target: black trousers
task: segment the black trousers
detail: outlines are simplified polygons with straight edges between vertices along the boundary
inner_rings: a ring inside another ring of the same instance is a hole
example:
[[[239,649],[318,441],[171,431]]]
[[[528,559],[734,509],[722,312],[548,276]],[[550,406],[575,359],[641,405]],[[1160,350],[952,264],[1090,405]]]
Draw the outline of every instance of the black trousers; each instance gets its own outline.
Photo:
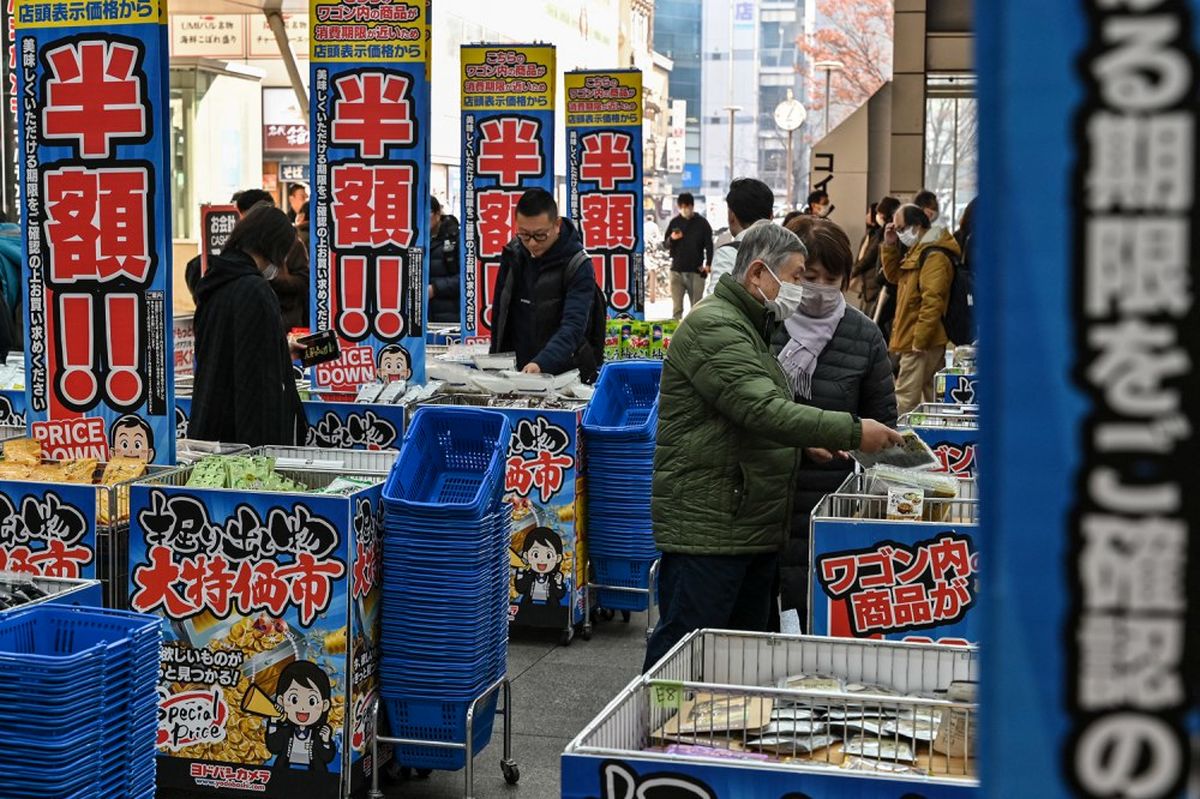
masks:
[[[663,553],[659,574],[660,619],[648,644],[643,673],[650,669],[690,632],[705,628],[729,629],[761,632],[767,630],[776,586],[779,555],[775,553],[754,555],[704,556]]]

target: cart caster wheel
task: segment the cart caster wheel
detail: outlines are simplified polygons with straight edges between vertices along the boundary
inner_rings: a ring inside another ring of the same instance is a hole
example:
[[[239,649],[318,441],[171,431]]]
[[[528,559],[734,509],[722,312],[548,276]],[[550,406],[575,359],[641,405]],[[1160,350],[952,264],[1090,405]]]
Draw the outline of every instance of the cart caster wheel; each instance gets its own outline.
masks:
[[[560,635],[559,646],[566,647],[570,645],[574,637],[574,632],[573,628],[568,630],[564,630]]]
[[[621,611],[622,615],[622,619],[624,623],[628,624],[631,619],[631,611],[624,610]]]
[[[582,640],[587,641],[592,640],[593,628],[591,624],[587,624],[582,627],[581,636]]]
[[[415,772],[417,779],[428,779],[434,771],[431,769],[423,768],[421,769],[416,769]]]
[[[610,609],[601,609],[601,615],[605,622],[612,621],[615,617],[615,612]]]
[[[507,784],[513,786],[517,785],[520,779],[520,772],[518,766],[512,762],[501,762],[503,776]]]
[[[411,767],[398,765],[393,762],[388,767],[388,775],[393,781],[408,780],[412,777],[412,771]]]

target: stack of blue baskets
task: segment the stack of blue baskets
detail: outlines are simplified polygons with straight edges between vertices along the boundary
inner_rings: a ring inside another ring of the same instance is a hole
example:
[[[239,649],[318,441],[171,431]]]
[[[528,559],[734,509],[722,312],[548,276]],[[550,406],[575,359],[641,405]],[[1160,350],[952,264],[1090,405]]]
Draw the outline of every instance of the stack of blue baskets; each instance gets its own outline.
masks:
[[[381,645],[381,689],[392,737],[459,744],[466,742],[466,715],[471,703],[506,674],[509,592],[509,550],[511,535],[511,507],[503,501],[505,458],[511,434],[510,422],[500,413],[476,409],[426,407],[416,412],[384,491],[383,630]],[[465,765],[464,750],[399,745],[396,758],[402,766],[455,771]],[[476,709],[472,736],[476,753],[490,741],[496,706],[496,694]]]
[[[159,618],[135,613],[46,605],[0,616],[0,767],[0,796],[15,799],[54,797],[58,799],[152,799],[155,794],[155,779],[158,696],[157,690],[161,626]]]
[[[650,511],[651,482],[662,365],[660,361],[619,361],[605,365],[582,422],[586,445],[588,514],[587,521],[589,555],[595,584],[647,590],[650,568],[659,555],[654,542]],[[648,608],[648,594],[600,589],[593,605],[613,610],[640,611]]]

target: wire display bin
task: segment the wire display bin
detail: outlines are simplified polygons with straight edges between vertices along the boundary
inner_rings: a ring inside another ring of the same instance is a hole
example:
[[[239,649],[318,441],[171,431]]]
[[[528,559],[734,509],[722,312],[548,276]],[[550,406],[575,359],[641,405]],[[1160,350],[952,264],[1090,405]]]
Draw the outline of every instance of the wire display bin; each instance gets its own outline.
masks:
[[[397,450],[404,435],[406,412],[404,407],[390,404],[355,402],[353,394],[345,394],[345,401],[304,400],[302,404],[308,427],[306,446],[330,449],[371,450]],[[176,419],[178,435],[186,437],[191,415],[192,401],[190,397],[176,396]]]
[[[679,796],[704,798],[810,796],[825,799],[894,799],[911,793],[929,799],[955,799],[978,796],[975,751],[977,712],[973,697],[978,675],[978,657],[975,649],[705,630],[690,634],[644,677],[637,678],[569,744],[562,758],[562,799],[652,795],[654,789],[676,788]]]
[[[314,447],[266,446],[252,449],[247,454],[272,458],[280,469],[373,475],[387,475],[391,470],[398,456],[398,450],[367,451],[363,450],[336,450]]]
[[[0,571],[0,616],[48,604],[99,607],[102,603],[101,585],[97,580],[44,577]]]
[[[505,498],[513,506],[513,532],[510,550],[510,621],[512,626],[556,629],[560,631],[560,644],[569,645],[588,617],[586,597],[588,555],[583,513],[586,506],[585,460],[582,456],[582,414],[586,403],[570,400],[556,400],[551,407],[531,398],[511,399],[487,395],[456,394],[433,397],[421,406],[448,406],[484,407],[503,414],[511,423],[512,435],[506,457]]]
[[[952,405],[936,403],[925,403],[899,418],[899,427],[910,426],[933,450],[940,462],[936,471],[962,477],[974,477],[977,471],[978,417],[978,407],[973,405]]]
[[[980,542],[976,539],[980,516],[976,482],[972,479],[957,479],[958,497],[952,498],[923,497],[920,519],[889,520],[887,491],[875,490],[870,473],[850,475],[837,492],[823,498],[812,513],[810,533],[810,613],[808,631],[816,635],[861,638],[882,636],[887,639],[950,644],[978,643],[982,622],[978,606]]]
[[[378,695],[377,668],[380,618],[379,529],[382,474],[356,474],[346,467],[287,469],[261,455],[235,458],[237,469],[257,471],[256,483],[273,488],[230,489],[187,484],[207,481],[224,461],[206,461],[137,482],[130,490],[131,526],[128,551],[131,572],[126,589],[132,609],[162,616],[165,637],[160,666],[159,787],[224,796],[234,790],[276,797],[345,797],[364,786],[374,764],[368,757],[371,709]]]
[[[960,405],[976,405],[978,384],[977,376],[973,371],[957,367],[949,367],[936,373],[934,381],[935,385],[935,393],[938,403]]]
[[[0,424],[0,442],[13,439],[21,438],[27,435],[25,426],[9,425]]]

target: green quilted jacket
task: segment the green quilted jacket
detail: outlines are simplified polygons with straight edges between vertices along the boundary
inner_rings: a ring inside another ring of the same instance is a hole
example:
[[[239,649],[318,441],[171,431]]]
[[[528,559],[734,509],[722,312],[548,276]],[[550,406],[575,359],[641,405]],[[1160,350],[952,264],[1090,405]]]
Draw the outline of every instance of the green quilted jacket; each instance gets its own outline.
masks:
[[[740,555],[778,551],[787,540],[800,447],[821,447],[840,451],[859,447],[862,424],[848,413],[822,411],[794,402],[786,378],[771,353],[769,343],[775,328],[772,316],[732,276],[722,276],[713,295],[698,305],[677,330],[663,367],[652,492],[652,512],[656,543],[662,551],[698,555]]]

